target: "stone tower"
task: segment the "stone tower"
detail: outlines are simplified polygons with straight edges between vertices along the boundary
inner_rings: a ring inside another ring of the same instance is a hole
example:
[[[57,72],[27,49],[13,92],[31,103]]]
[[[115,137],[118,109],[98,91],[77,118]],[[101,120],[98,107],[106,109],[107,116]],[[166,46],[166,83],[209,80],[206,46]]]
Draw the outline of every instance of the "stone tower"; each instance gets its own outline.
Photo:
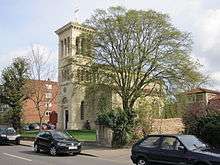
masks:
[[[58,129],[82,129],[87,121],[87,120],[91,121],[95,120],[93,112],[88,112],[88,105],[84,102],[85,96],[85,87],[76,82],[80,79],[84,80],[85,76],[84,71],[81,66],[90,65],[91,61],[88,55],[85,55],[85,49],[87,42],[83,36],[83,34],[89,34],[93,33],[93,30],[82,26],[78,23],[71,22],[54,32],[58,35],[59,41],[58,48],[59,46],[58,69],[58,80],[60,88],[59,98],[58,105],[58,126],[57,124]]]

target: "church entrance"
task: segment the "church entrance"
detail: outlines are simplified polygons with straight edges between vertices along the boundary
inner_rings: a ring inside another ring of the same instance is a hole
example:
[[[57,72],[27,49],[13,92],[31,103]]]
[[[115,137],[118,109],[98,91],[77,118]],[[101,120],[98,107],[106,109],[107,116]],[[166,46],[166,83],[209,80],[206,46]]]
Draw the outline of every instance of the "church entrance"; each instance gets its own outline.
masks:
[[[65,121],[64,126],[65,128],[63,129],[67,129],[68,127],[69,115],[68,110],[63,111],[65,112],[65,118],[64,123]]]

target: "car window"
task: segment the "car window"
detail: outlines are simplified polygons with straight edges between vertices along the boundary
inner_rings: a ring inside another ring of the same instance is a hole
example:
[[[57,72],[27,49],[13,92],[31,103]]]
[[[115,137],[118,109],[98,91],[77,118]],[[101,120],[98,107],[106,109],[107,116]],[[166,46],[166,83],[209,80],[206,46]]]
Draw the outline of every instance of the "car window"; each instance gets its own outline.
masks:
[[[52,135],[48,132],[42,132],[38,134],[38,137],[47,138],[48,140],[51,136]]]
[[[52,132],[52,135],[54,139],[71,139],[71,137],[69,135],[62,132],[54,131],[56,132]]]
[[[207,146],[206,144],[199,139],[192,135],[182,135],[184,136],[180,136],[179,138],[184,145],[190,150],[192,150],[202,148],[206,148]]]
[[[6,133],[6,129],[4,128],[0,128],[0,134],[5,134]]]
[[[142,142],[141,141],[140,146],[150,148],[155,148],[159,146],[160,141],[160,137],[154,136],[156,137],[151,136],[153,137],[149,137]]]
[[[38,133],[37,137],[43,137],[44,132],[39,132],[41,133]]]
[[[16,134],[16,132],[14,128],[7,128],[6,132],[8,133],[6,134]]]
[[[178,150],[179,146],[183,146],[182,145],[178,139],[174,137],[164,137],[161,145],[161,149],[172,150]]]
[[[48,139],[51,138],[51,134],[49,132],[45,132],[43,135],[43,137]]]

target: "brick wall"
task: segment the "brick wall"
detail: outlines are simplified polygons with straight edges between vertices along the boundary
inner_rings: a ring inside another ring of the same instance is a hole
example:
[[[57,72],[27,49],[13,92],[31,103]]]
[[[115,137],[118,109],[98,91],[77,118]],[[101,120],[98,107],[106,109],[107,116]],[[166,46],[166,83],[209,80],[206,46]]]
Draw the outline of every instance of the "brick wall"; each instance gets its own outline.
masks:
[[[180,133],[184,131],[184,126],[181,118],[171,118],[169,119],[154,119],[152,127],[152,134],[176,134]]]
[[[38,112],[35,108],[35,104],[34,103],[31,99],[27,99],[23,104],[23,114],[22,119],[24,123],[39,123],[39,117]],[[47,110],[51,112],[53,111],[57,111],[57,96],[59,88],[57,82],[49,81],[42,81],[32,80],[29,82],[33,88],[37,86],[37,85],[44,86],[47,84],[53,85],[49,93],[52,93],[52,96],[51,107]],[[44,112],[46,111],[46,102],[44,98],[43,98],[41,103],[41,111]],[[49,120],[49,115],[44,115],[43,122],[47,123]],[[44,96],[48,91],[46,92],[40,93],[40,95]],[[31,96],[34,97],[34,96],[35,95]]]

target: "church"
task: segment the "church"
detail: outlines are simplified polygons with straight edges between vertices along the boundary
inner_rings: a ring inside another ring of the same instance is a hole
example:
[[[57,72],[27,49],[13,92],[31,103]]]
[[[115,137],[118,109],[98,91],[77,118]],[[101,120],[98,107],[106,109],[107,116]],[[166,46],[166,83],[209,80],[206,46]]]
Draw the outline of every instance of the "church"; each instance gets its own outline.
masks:
[[[111,91],[106,92],[106,90],[100,89],[96,89],[92,92],[84,83],[85,81],[89,81],[91,78],[83,68],[87,67],[91,65],[91,58],[87,55],[90,53],[90,49],[89,45],[84,34],[90,34],[94,33],[94,30],[84,27],[78,23],[74,22],[70,22],[54,32],[58,35],[58,51],[59,49],[58,58],[58,80],[60,88],[60,93],[58,99],[58,121],[57,125],[58,129],[72,129],[76,130],[85,128],[86,124],[90,123],[89,124],[92,129],[94,129],[96,125],[95,123],[98,111],[99,104],[100,98],[107,98],[108,106],[112,106],[113,100],[117,100],[117,95],[112,95]]]

